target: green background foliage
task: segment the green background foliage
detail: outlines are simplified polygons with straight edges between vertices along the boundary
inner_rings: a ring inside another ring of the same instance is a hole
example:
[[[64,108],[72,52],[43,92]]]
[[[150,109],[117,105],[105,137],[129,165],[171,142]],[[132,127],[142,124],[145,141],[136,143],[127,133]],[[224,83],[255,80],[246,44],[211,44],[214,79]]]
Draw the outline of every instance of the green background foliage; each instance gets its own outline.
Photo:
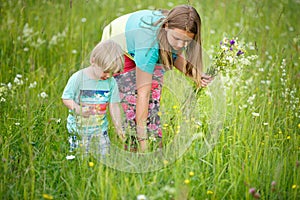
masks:
[[[249,188],[255,188],[261,199],[300,199],[299,161],[300,141],[300,120],[299,87],[300,83],[299,50],[300,45],[299,28],[299,19],[300,2],[296,0],[250,1],[228,0],[212,1],[213,0],[189,1],[200,13],[202,21],[202,36],[204,52],[211,57],[213,47],[217,46],[224,36],[236,36],[248,45],[248,54],[257,55],[258,59],[236,76],[225,80],[226,94],[226,114],[218,142],[211,151],[204,155],[199,154],[203,140],[196,140],[180,159],[163,169],[149,173],[126,173],[105,166],[92,156],[67,161],[68,149],[66,123],[67,111],[60,99],[63,89],[70,75],[88,64],[89,51],[100,41],[103,27],[118,16],[140,9],[171,8],[176,5],[188,3],[186,1],[162,2],[149,0],[115,1],[100,0],[56,1],[45,0],[9,1],[0,0],[0,17],[0,70],[0,100],[0,150],[1,154],[0,167],[0,199],[136,199],[138,195],[143,194],[149,199],[250,199],[255,198],[249,192]],[[208,96],[203,95],[198,97],[202,113],[209,112]],[[208,122],[204,116],[199,116],[202,120],[204,132]],[[166,93],[162,101],[167,104],[170,97]],[[88,163],[92,161],[95,165],[91,167]],[[43,92],[48,95],[44,99]],[[171,109],[173,105],[165,105]]]

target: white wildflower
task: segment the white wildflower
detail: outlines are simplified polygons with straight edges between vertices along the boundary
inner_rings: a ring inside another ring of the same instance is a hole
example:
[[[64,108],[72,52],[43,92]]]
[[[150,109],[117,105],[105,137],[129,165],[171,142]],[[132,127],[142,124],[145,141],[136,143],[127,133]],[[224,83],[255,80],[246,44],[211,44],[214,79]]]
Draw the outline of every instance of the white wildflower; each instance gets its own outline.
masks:
[[[35,81],[32,83],[30,83],[29,88],[35,88],[37,84],[37,82]]]
[[[67,158],[65,159],[70,160],[72,160],[76,157],[73,155],[69,155],[65,157]]]
[[[173,7],[174,5],[174,3],[173,2],[169,2],[166,4],[170,7]]]
[[[42,94],[41,92],[39,96],[42,98],[45,98],[49,96],[44,92],[42,92]]]
[[[251,63],[247,58],[241,58],[240,61],[243,65],[249,66]]]
[[[6,102],[6,99],[3,97],[1,97],[0,102]]]
[[[253,102],[256,96],[256,94],[254,94],[248,98],[247,103],[251,105],[253,105]]]
[[[255,118],[256,117],[260,116],[260,114],[255,112],[252,112],[252,114]]]
[[[82,18],[81,21],[83,23],[85,23],[87,19],[86,18]]]
[[[233,57],[232,56],[228,56],[227,55],[226,60],[228,60],[231,65],[233,62]]]
[[[146,200],[147,199],[145,195],[141,194],[137,196],[137,200]]]
[[[7,85],[8,89],[12,89],[12,84],[9,82]]]
[[[20,79],[16,76],[14,80],[14,84],[15,83],[18,85],[23,85],[23,80]]]

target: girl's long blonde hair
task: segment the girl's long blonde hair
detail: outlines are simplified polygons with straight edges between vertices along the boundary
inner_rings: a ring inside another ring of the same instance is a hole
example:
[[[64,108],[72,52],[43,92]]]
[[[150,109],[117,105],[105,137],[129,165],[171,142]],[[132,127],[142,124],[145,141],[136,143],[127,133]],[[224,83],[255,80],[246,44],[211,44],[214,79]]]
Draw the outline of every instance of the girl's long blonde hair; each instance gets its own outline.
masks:
[[[167,69],[171,69],[174,64],[172,56],[172,50],[168,42],[167,38],[167,34],[165,28],[167,24],[168,29],[172,29],[176,28],[195,34],[194,39],[186,48],[185,51],[186,55],[185,56],[186,63],[183,67],[183,71],[186,75],[191,77],[198,85],[200,85],[202,69],[202,55],[201,32],[201,19],[199,15],[196,10],[192,6],[186,5],[178,5],[168,12],[164,10],[163,14],[167,12],[166,17],[159,20],[154,25],[160,25],[158,32],[157,38],[160,46],[160,56],[161,62]]]

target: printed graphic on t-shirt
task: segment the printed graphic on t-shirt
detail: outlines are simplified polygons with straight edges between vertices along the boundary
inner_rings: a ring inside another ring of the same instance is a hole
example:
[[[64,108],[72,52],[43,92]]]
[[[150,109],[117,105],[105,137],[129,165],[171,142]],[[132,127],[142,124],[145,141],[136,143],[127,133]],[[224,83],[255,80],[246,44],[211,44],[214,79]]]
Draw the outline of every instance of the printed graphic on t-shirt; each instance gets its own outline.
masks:
[[[79,98],[81,107],[82,109],[82,113],[84,113],[85,117],[81,116],[78,118],[77,123],[79,123],[79,127],[91,129],[96,129],[100,127],[104,127],[107,125],[106,112],[110,94],[110,92],[105,90],[106,91],[100,90],[82,90],[81,89]]]

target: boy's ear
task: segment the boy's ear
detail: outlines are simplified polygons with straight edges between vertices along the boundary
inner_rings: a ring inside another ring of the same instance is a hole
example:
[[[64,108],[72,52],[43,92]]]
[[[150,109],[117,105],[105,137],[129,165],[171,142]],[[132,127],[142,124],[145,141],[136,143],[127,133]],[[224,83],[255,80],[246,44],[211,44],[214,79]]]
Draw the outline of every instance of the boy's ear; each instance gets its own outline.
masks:
[[[90,59],[90,63],[93,64],[94,64],[95,60],[95,58],[93,57]]]

